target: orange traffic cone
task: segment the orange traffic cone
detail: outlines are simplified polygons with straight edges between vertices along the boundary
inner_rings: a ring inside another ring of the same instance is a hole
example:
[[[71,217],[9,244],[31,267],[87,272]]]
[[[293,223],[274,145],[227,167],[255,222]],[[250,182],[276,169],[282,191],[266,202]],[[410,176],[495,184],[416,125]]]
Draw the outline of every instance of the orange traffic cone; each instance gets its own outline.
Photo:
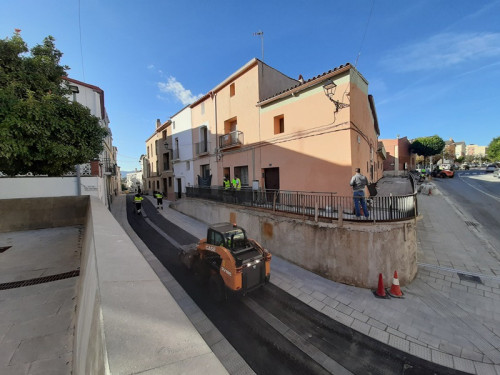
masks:
[[[384,287],[382,274],[381,273],[379,275],[378,288],[375,292],[374,290],[373,293],[377,298],[389,298],[389,297],[386,293]]]
[[[395,271],[393,281],[389,292],[388,292],[391,297],[399,298],[403,298],[403,294],[400,288],[397,271]]]

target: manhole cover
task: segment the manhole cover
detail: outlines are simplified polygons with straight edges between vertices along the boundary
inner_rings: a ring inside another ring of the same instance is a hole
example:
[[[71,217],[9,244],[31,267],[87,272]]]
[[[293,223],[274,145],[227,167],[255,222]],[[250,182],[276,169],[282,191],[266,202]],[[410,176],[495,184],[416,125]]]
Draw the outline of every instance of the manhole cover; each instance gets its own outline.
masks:
[[[482,284],[480,277],[476,276],[463,274],[461,273],[457,273],[460,279],[460,280],[472,282]]]

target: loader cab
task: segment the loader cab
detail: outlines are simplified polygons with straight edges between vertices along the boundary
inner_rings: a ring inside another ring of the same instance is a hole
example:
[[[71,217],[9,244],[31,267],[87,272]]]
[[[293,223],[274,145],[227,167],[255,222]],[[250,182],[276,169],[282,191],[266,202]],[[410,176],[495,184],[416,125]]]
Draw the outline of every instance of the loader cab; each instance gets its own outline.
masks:
[[[248,247],[248,241],[246,233],[244,229],[232,224],[228,223],[219,223],[211,226],[208,230],[207,239],[207,243],[217,246],[222,246],[233,252],[237,252]]]

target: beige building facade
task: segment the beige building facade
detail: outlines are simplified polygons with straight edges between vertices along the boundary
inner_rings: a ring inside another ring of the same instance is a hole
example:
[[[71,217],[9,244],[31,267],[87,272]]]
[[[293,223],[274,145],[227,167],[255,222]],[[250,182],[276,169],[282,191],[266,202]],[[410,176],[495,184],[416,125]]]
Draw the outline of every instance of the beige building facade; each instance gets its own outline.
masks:
[[[142,159],[143,165],[143,193],[151,195],[156,191],[161,192],[168,200],[175,200],[173,173],[173,166],[172,161],[173,155],[171,131],[171,126],[172,122],[169,120],[163,123],[158,119],[156,123],[156,127],[155,131],[146,141],[146,153]]]

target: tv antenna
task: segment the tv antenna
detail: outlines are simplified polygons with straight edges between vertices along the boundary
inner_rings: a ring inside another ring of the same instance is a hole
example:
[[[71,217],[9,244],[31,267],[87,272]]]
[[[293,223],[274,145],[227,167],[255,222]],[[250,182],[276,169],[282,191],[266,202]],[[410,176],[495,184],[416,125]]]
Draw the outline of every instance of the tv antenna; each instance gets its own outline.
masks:
[[[262,61],[264,61],[264,32],[260,30],[257,32],[253,33],[253,36],[260,36],[261,40],[261,47],[262,57]]]

